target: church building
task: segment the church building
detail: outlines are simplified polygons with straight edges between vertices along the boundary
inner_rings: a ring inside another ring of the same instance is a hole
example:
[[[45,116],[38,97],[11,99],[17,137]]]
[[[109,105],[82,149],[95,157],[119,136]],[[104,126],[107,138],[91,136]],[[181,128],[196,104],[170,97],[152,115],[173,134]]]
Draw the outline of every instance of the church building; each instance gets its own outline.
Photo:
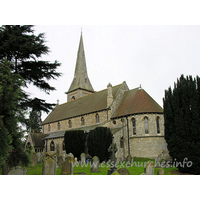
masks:
[[[58,151],[61,156],[65,149],[64,140],[65,131],[77,129],[86,131],[87,132],[100,126],[110,128],[114,138],[114,143],[116,143],[118,151],[116,153],[117,161],[124,161],[129,153],[132,157],[143,157],[154,158],[158,156],[162,151],[167,149],[167,145],[164,136],[164,123],[163,110],[147,92],[140,87],[129,89],[129,88],[125,81],[114,86],[109,83],[106,89],[96,92],[93,88],[88,76],[84,49],[82,33],[81,34],[79,46],[76,63],[74,77],[69,89],[66,93],[67,97],[67,102],[60,105],[58,104],[43,122],[43,133],[49,135],[43,139],[45,142],[45,151],[50,153]]]

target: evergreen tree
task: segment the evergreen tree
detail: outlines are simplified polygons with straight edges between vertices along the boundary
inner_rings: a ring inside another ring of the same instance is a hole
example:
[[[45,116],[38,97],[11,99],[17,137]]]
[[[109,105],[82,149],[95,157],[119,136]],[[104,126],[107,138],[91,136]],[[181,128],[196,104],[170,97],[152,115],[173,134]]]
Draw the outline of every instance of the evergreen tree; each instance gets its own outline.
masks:
[[[42,124],[41,115],[41,111],[39,111],[32,109],[32,111],[30,113],[29,118],[29,122],[28,126],[29,132],[31,129],[31,132],[40,133],[42,130]]]
[[[18,74],[24,79],[26,88],[31,82],[35,86],[48,94],[51,91],[55,90],[55,88],[49,85],[47,81],[51,79],[55,79],[61,75],[60,73],[56,72],[57,67],[61,65],[56,60],[53,64],[47,61],[38,60],[42,57],[41,56],[49,53],[49,48],[45,45],[44,34],[45,33],[41,33],[37,35],[34,35],[34,31],[33,26],[29,25],[8,25],[0,27],[0,61],[4,58],[11,62],[10,68],[13,74]],[[37,110],[44,111],[48,113],[50,109],[52,109],[55,104],[50,104],[41,99],[28,97],[25,93],[23,93],[24,97],[23,102],[22,100],[21,106],[23,106],[23,109],[27,109],[28,107],[33,108]]]
[[[88,137],[87,136],[87,141],[88,153],[93,157],[97,155],[101,162],[106,160],[109,158],[110,154],[108,151],[108,149],[110,146],[112,142],[112,134],[109,128],[105,127],[98,127],[93,130],[90,131]]]
[[[83,154],[85,151],[86,135],[83,130],[74,130],[72,131],[66,131],[65,133],[64,140],[66,153],[73,153],[74,157],[75,157],[79,158],[82,152]]]
[[[22,102],[23,94],[20,87],[23,86],[24,82],[20,75],[11,73],[10,64],[7,60],[3,60],[0,64],[0,165],[4,165],[5,163],[12,167],[20,164],[23,166],[27,166],[29,162],[29,158],[28,153],[24,151],[23,143],[21,139],[23,137],[23,133],[20,127],[19,128],[19,123],[24,121],[24,113],[20,107],[20,103]]]
[[[186,77],[186,78],[182,75],[178,81],[177,79],[177,83],[174,83],[174,87],[173,92],[170,86],[165,92],[165,98],[163,99],[164,105],[165,132],[165,138],[168,145],[169,154],[172,157],[175,164],[181,172],[187,172],[196,174],[200,174],[200,119],[200,78],[198,77],[193,79],[192,76]],[[184,161],[189,163],[185,164],[184,165]]]

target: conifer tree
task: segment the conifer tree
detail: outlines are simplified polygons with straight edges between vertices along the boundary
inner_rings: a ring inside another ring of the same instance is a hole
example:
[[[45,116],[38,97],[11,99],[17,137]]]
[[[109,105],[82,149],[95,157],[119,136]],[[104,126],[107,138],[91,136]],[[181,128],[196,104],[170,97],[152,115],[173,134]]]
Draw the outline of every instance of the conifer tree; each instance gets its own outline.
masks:
[[[23,94],[20,87],[23,86],[24,82],[20,75],[11,73],[10,64],[7,60],[3,60],[0,64],[0,165],[4,165],[5,163],[10,166],[15,166],[19,164],[23,166],[27,166],[29,162],[29,158],[28,153],[24,151],[23,143],[21,139],[23,137],[23,133],[18,123],[22,123],[24,120],[24,112],[20,109],[20,104],[23,98]]]
[[[177,83],[174,83],[174,87],[173,92],[170,86],[165,92],[165,96],[163,100],[164,104],[164,109],[165,131],[165,137],[168,147],[169,153],[173,159],[173,161],[180,171],[189,173],[200,174],[200,119],[200,78],[198,77],[193,79],[192,76],[187,76],[186,78],[182,75],[177,81]],[[188,164],[184,164],[184,160]]]
[[[109,128],[105,127],[98,127],[93,130],[90,131],[87,138],[87,142],[88,152],[92,157],[97,156],[98,156],[101,162],[106,160],[109,158],[110,154],[108,151],[108,149],[112,142],[112,134]]]
[[[39,110],[32,109],[31,113],[30,111],[29,120],[28,126],[29,132],[31,129],[31,132],[40,133],[42,130],[42,124],[41,115],[41,111],[37,111]]]
[[[62,74],[56,72],[57,68],[61,64],[56,61],[52,63],[45,61],[40,60],[42,55],[48,54],[50,50],[45,44],[44,33],[41,33],[35,36],[33,26],[29,25],[7,25],[0,27],[0,60],[6,58],[11,63],[10,67],[12,73],[21,75],[20,76],[24,79],[26,88],[30,83],[48,94],[50,91],[54,91],[56,89],[48,84],[48,80],[57,78]],[[52,109],[55,104],[51,104],[47,103],[43,100],[38,98],[32,98],[28,97],[28,95],[24,93],[24,98],[22,103],[23,109],[31,108],[35,107],[39,110],[47,112]]]

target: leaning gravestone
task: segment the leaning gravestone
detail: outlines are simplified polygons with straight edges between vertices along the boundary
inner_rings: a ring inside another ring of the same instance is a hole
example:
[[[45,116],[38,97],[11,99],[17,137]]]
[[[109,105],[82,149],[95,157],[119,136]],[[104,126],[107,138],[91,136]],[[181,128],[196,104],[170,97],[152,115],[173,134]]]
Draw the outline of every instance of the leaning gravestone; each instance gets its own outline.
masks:
[[[26,175],[27,170],[26,169],[21,167],[22,166],[16,166],[12,168],[11,169],[8,173],[7,175]]]
[[[42,175],[56,175],[56,153],[51,154],[47,153],[45,153],[43,158],[43,162]]]
[[[61,175],[73,175],[73,166],[74,158],[70,156],[68,156],[64,162],[63,161]]]
[[[118,173],[120,174],[118,175],[130,175],[129,171],[125,168],[120,168],[115,171]]]
[[[81,153],[80,157],[81,163],[81,165],[85,165],[86,157],[85,153]]]
[[[98,157],[96,156],[94,157],[93,158],[91,164],[91,172],[99,172],[99,162],[100,162]]]
[[[146,175],[154,175],[154,165],[152,161],[148,161],[146,165],[145,172]]]

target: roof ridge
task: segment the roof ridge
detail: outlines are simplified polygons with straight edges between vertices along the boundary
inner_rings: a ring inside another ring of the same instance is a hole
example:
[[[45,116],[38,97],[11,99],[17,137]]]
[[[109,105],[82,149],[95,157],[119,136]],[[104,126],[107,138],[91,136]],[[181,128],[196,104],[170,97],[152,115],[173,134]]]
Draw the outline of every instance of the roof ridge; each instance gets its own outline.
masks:
[[[69,101],[62,104],[57,105],[56,107],[59,106],[72,102],[73,102],[82,98],[90,96],[104,91],[109,89],[106,88],[104,89],[103,89],[99,91],[97,91],[93,93],[89,94],[85,96],[80,97],[74,100]],[[111,88],[113,88],[123,84],[123,83],[116,85]]]

